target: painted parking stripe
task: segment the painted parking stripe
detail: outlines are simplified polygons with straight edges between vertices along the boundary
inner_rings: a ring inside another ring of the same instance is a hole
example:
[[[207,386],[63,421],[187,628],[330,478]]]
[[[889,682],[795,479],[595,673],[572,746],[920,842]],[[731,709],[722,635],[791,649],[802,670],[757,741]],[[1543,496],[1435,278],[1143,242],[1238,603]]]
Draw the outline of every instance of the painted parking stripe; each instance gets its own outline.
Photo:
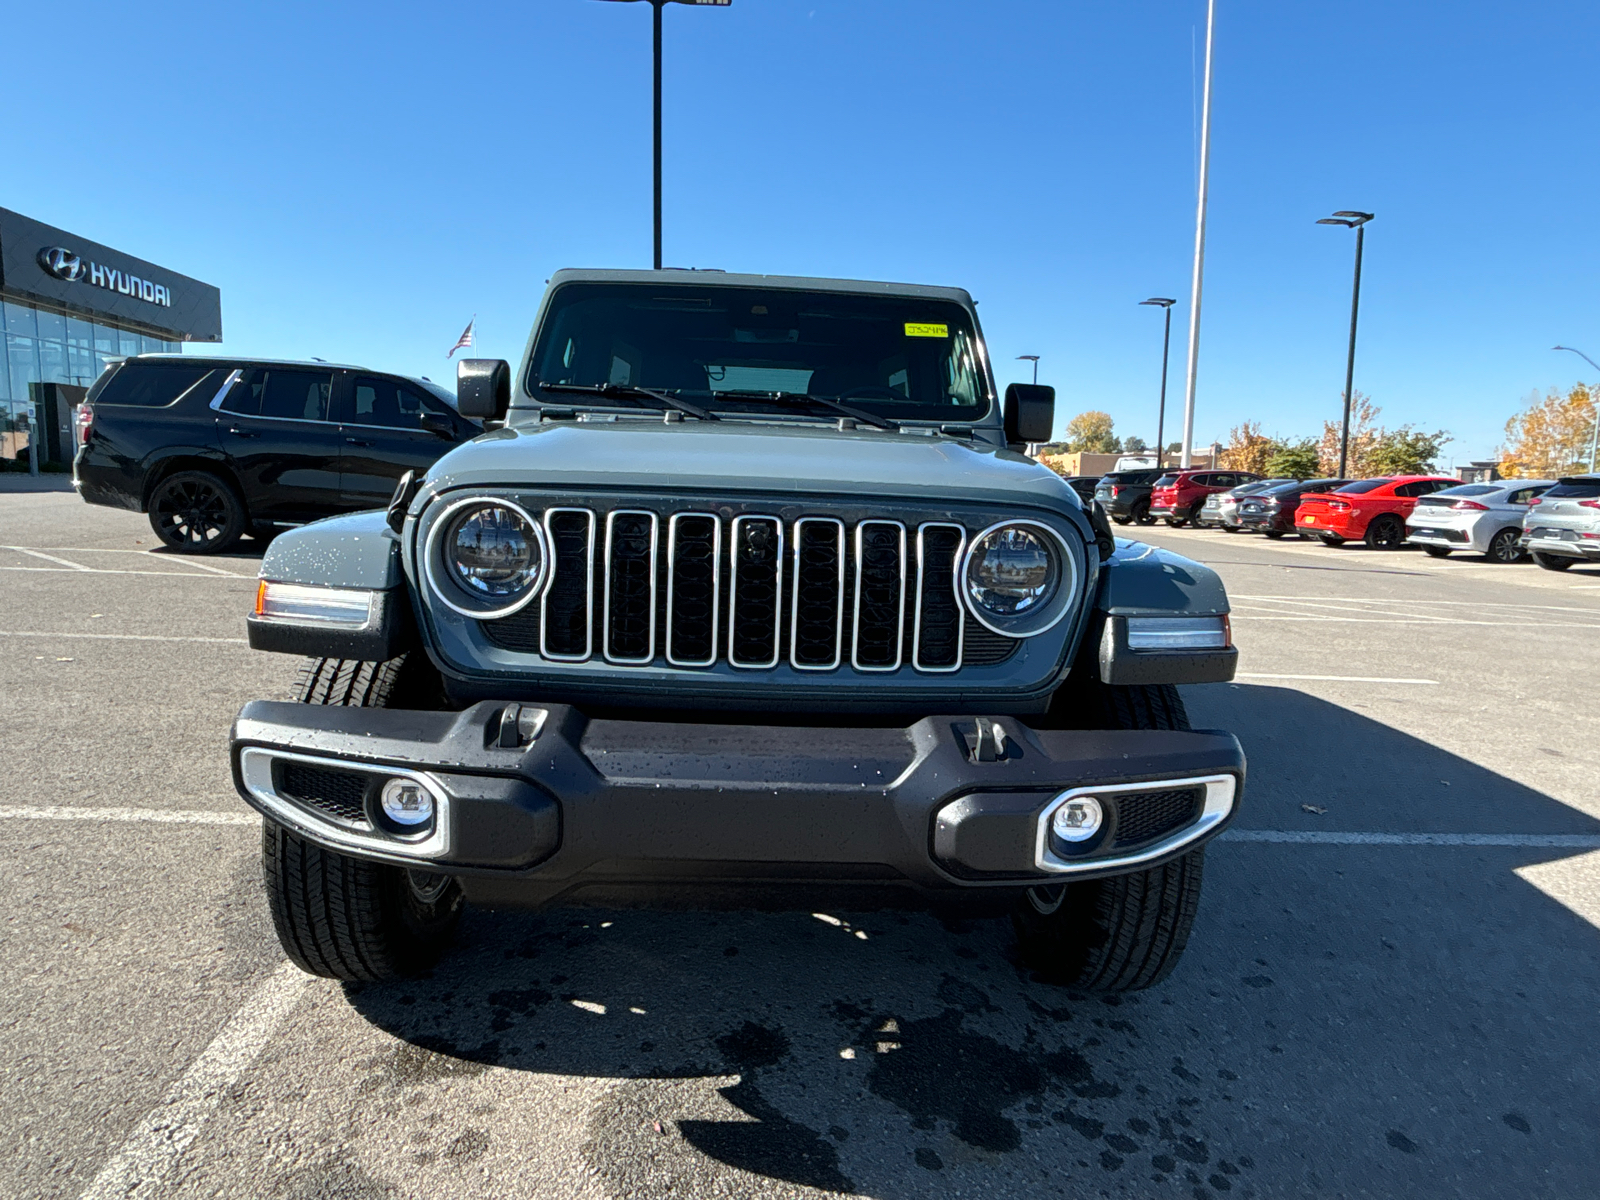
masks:
[[[25,820],[135,822],[224,826],[260,826],[260,817],[254,813],[194,810],[153,809],[125,807],[15,806],[0,806],[0,820]]]
[[[81,1200],[126,1200],[127,1196],[157,1196],[163,1184],[223,1098],[252,1065],[312,981],[291,963],[285,962],[252,993],[156,1107],[147,1114],[81,1195]]]
[[[1430,679],[1386,677],[1358,677],[1331,675],[1263,673],[1236,672],[1235,679],[1264,679],[1346,682],[1374,684],[1417,685],[1438,685],[1439,681]]]
[[[179,570],[150,570],[95,568],[74,565],[67,567],[24,567],[0,565],[0,571],[48,573],[89,573],[125,576],[152,576],[165,578],[208,579],[228,578],[253,582],[257,577],[233,574],[220,575]]]
[[[51,639],[55,638],[193,643],[214,644],[237,644],[248,645],[248,639],[198,636],[121,634],[74,632],[29,631],[0,631],[0,637],[39,638]]]
[[[1600,835],[1576,834],[1396,833],[1354,831],[1266,830],[1230,828],[1219,836],[1224,841],[1246,843],[1357,846],[1513,847],[1565,849],[1600,849]]]
[[[0,546],[0,549],[12,551],[57,564],[60,566],[84,572],[90,572],[94,569],[41,551],[17,546]]]

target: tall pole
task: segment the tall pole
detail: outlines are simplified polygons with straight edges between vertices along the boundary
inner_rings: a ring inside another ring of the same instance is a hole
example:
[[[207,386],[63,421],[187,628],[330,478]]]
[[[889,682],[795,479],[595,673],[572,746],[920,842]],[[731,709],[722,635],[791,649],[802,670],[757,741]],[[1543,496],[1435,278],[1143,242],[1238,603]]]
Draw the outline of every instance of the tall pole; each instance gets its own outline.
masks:
[[[1163,359],[1159,405],[1158,412],[1157,448],[1158,470],[1163,464],[1164,411],[1167,386],[1170,337],[1170,304],[1164,307],[1165,322],[1163,346]]]
[[[1595,421],[1592,429],[1589,461],[1591,474],[1600,469],[1597,464],[1600,460],[1597,456],[1600,452],[1600,388],[1590,389],[1590,397],[1596,411]],[[1577,354],[1593,367],[1600,371],[1600,365],[1583,352],[1573,348],[1557,345],[1552,349],[1563,350]]]
[[[1355,357],[1364,235],[1364,223],[1356,225],[1356,244],[1349,342],[1338,470],[1337,474],[1340,479],[1347,478],[1348,446],[1353,397],[1353,373]]]
[[[654,269],[662,269],[662,18],[665,0],[652,0],[653,20],[653,131],[654,187],[653,191]]]
[[[1199,342],[1209,167],[1209,145],[1215,0],[1208,0],[1207,41],[1206,45],[1194,264],[1193,268],[1189,333],[1183,444],[1180,465],[1185,468],[1191,467],[1191,456]]]

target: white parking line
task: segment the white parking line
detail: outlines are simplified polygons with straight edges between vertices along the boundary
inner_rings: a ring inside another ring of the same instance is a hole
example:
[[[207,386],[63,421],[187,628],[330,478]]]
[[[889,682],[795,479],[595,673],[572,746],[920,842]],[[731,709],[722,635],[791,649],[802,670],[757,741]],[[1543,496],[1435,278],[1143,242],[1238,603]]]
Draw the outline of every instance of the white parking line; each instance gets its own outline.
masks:
[[[119,640],[219,644],[248,644],[248,639],[196,636],[119,634],[99,633],[32,631],[0,631],[0,637],[71,638],[101,640]]]
[[[1535,622],[1510,620],[1471,620],[1459,618],[1378,618],[1344,617],[1321,614],[1294,615],[1265,612],[1240,612],[1236,609],[1231,615],[1233,620],[1298,622],[1307,623],[1348,623],[1437,627],[1450,626],[1480,626],[1504,629],[1535,629],[1592,628],[1600,627],[1600,613],[1595,614],[1595,622]]]
[[[1265,679],[1349,682],[1375,684],[1420,685],[1438,685],[1440,681],[1417,678],[1369,677],[1355,677],[1331,675],[1260,673],[1237,672],[1234,678],[1245,679]]]
[[[196,578],[217,579],[225,576],[209,573],[205,574],[183,570],[148,570],[93,568],[74,565],[70,567],[34,567],[0,566],[0,571],[51,573],[88,573],[130,576],[153,576],[165,578]],[[257,577],[225,573],[226,578],[253,582]]]
[[[1600,835],[1574,834],[1396,833],[1345,831],[1297,831],[1230,828],[1220,835],[1220,840],[1245,843],[1328,845],[1480,847],[1518,847],[1586,850],[1600,848]]]
[[[84,572],[89,572],[93,569],[37,550],[14,546],[0,546],[0,549],[9,550],[43,560],[55,563],[61,566]]]
[[[254,813],[151,809],[124,807],[0,806],[0,820],[41,820],[131,822],[235,826],[259,826],[260,818]]]
[[[81,1200],[126,1200],[131,1196],[154,1196],[224,1097],[260,1054],[311,982],[311,978],[286,961],[256,989],[159,1103],[145,1117],[81,1195]]]

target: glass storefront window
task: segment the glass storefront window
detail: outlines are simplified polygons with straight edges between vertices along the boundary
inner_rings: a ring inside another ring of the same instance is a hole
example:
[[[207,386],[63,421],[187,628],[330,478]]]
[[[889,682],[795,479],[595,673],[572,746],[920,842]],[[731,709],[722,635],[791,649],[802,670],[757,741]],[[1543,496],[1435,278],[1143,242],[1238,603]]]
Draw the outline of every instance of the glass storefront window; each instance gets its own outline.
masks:
[[[5,323],[5,329],[7,333],[31,338],[37,336],[37,328],[34,316],[34,309],[28,306],[5,300],[3,304]]]
[[[67,348],[69,382],[81,386],[89,386],[98,375],[98,364],[94,354],[91,350],[70,344]]]
[[[97,324],[93,328],[94,349],[98,352],[113,355],[119,354],[118,330]]]
[[[12,397],[14,401],[29,399],[28,384],[39,379],[36,343],[34,339],[7,334],[7,354]]]
[[[122,356],[132,356],[140,353],[140,344],[139,335],[125,331],[119,331],[119,351]]]
[[[39,373],[36,379],[40,382],[49,382],[64,383],[70,382],[65,343],[57,341],[48,341],[41,338],[37,343],[39,359]]]
[[[91,322],[70,316],[66,318],[66,340],[69,347],[90,350],[93,346],[93,326]]]
[[[66,338],[66,320],[62,315],[41,310],[35,310],[38,327],[38,337],[42,340],[65,342]]]
[[[4,336],[0,334],[0,402],[9,400],[12,396],[9,374],[9,370],[7,365],[6,340]]]
[[[121,355],[113,353],[104,353],[96,351],[94,356],[96,361],[97,373],[102,373],[113,361],[120,361]]]
[[[149,354],[156,354],[164,352],[165,348],[165,344],[162,340],[146,336],[141,338],[142,348],[142,353]]]

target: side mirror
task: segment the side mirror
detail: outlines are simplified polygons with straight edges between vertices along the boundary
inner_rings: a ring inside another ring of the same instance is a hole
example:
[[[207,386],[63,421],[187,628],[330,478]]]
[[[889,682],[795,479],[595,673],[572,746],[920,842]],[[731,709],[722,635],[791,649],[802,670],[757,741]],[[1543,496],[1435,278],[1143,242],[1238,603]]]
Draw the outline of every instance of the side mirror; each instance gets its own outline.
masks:
[[[510,366],[503,360],[464,359],[458,365],[457,410],[462,416],[486,420],[502,420],[510,406]]]
[[[1049,442],[1053,433],[1055,394],[1053,386],[1014,383],[1007,386],[1004,398],[1003,417],[1006,441],[1011,444]]]
[[[420,419],[420,427],[424,430],[446,439],[455,440],[455,426],[451,419],[439,413],[423,412]]]

